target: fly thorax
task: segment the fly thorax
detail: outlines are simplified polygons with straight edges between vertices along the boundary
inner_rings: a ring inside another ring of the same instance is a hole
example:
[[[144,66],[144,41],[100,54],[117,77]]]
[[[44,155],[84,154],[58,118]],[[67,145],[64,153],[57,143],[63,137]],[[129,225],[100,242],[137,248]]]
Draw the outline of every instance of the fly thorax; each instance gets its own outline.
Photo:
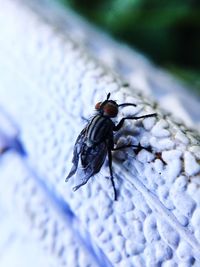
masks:
[[[100,115],[96,115],[92,120],[88,126],[87,130],[86,143],[88,147],[95,146],[93,145],[98,144],[107,139],[107,137],[112,130],[112,128],[113,122],[108,118],[104,116]]]

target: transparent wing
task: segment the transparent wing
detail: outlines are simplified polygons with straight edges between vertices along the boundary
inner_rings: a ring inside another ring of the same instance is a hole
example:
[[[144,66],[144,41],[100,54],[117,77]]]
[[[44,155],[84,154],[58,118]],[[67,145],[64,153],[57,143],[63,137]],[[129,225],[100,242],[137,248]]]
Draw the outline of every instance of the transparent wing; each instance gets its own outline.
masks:
[[[74,146],[73,156],[72,161],[73,165],[68,175],[65,180],[67,182],[71,176],[72,177],[76,172],[78,167],[79,160],[79,156],[81,152],[82,148],[84,144],[85,133],[86,131],[86,126],[81,132],[77,138],[77,139]]]
[[[74,190],[75,191],[88,182],[89,179],[97,173],[99,172],[105,160],[107,154],[107,150],[106,143],[105,144],[104,142],[99,144],[94,147],[90,148],[85,145],[83,149],[83,151],[81,151],[81,165],[79,169],[78,167],[78,179],[82,182],[73,188]]]
[[[107,153],[106,143],[104,142],[103,142],[91,148],[89,148],[86,146],[84,147],[82,152],[81,155],[81,165],[85,173],[91,173],[91,175],[93,175],[99,172],[105,160]]]

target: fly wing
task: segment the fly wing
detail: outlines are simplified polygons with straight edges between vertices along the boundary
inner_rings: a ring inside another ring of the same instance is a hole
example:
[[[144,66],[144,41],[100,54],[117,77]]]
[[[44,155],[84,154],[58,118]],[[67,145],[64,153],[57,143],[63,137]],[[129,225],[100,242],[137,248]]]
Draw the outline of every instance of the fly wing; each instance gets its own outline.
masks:
[[[73,188],[74,191],[78,190],[79,188],[87,183],[90,178],[100,171],[101,168],[104,162],[106,157],[107,151],[105,143],[102,143],[92,148],[88,148],[86,145],[81,153],[81,162],[82,168],[80,168],[78,169],[77,178],[81,179],[81,183],[80,183]],[[83,151],[83,155],[82,153]]]
[[[84,176],[89,178],[99,172],[105,160],[107,153],[107,148],[105,143],[103,142],[91,148],[88,148],[86,145],[83,149],[83,151],[81,154],[81,161],[82,169],[85,175]]]
[[[85,127],[81,132],[77,138],[77,139],[74,146],[73,157],[72,161],[73,165],[68,175],[65,180],[67,182],[71,176],[72,177],[76,172],[78,167],[79,160],[79,156],[81,152],[82,148],[84,144],[84,141],[86,129]]]

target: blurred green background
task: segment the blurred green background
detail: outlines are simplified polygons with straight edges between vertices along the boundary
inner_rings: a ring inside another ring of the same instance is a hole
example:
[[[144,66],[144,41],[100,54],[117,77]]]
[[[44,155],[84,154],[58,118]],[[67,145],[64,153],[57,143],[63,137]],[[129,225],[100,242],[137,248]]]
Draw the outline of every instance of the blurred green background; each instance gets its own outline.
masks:
[[[178,77],[182,79],[200,93],[200,1],[198,0],[135,0],[58,0],[66,5],[71,7],[89,20],[113,35],[116,39],[125,41],[147,56],[157,64],[163,67]]]

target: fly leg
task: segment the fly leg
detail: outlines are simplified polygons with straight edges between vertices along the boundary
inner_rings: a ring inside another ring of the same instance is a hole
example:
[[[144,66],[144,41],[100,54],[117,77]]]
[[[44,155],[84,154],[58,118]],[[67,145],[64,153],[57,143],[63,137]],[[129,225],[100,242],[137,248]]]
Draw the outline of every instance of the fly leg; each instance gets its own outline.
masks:
[[[108,159],[109,165],[110,177],[112,185],[114,192],[114,200],[117,201],[117,194],[114,182],[114,180],[112,166],[112,155],[111,150],[108,146]]]
[[[124,146],[120,146],[112,149],[114,150],[112,151],[115,151],[127,148],[132,147],[137,148],[146,149],[146,148],[140,145],[122,145]]]
[[[115,126],[113,130],[116,131],[120,130],[121,129],[123,125],[125,120],[136,120],[144,118],[153,117],[157,116],[157,115],[156,113],[152,113],[152,114],[143,115],[143,116],[134,117],[130,116],[122,118],[119,123]]]
[[[123,149],[132,147],[138,149],[145,149],[151,152],[150,149],[151,151],[150,147],[144,147],[140,145],[140,142],[139,145],[131,145],[133,144],[124,145],[117,147],[116,147],[111,150],[115,151]]]
[[[86,122],[89,123],[87,122],[91,121],[83,116],[81,116],[81,119]]]

